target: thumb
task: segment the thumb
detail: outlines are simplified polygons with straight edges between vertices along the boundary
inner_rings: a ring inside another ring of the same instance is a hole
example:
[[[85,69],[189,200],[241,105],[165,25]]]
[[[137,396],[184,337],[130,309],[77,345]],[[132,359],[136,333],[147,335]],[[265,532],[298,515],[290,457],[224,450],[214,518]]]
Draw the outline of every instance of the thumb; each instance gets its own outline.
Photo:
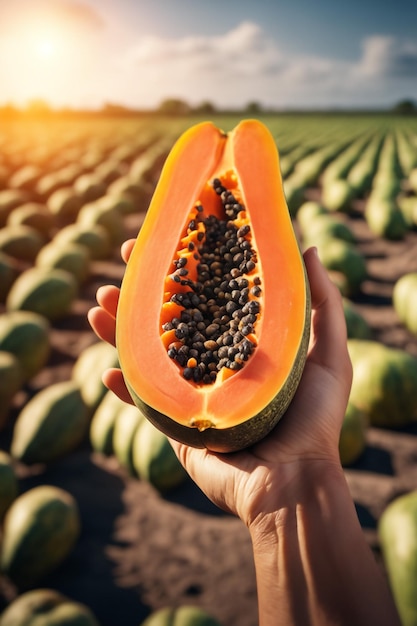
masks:
[[[330,279],[326,270],[320,262],[316,248],[310,248],[305,252],[304,257],[311,290],[312,308],[312,334],[310,356],[321,365],[331,370],[350,381],[351,377],[351,366],[347,348],[347,332],[342,297],[340,291]]]

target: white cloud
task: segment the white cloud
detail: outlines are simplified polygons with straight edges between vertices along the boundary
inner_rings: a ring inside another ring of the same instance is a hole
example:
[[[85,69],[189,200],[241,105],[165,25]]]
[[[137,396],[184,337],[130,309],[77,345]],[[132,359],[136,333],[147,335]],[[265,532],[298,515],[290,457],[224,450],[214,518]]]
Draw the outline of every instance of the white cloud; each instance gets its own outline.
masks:
[[[165,39],[154,36],[146,36],[134,47],[128,52],[127,59],[128,63],[143,70],[152,71],[156,69],[161,69],[168,75],[170,71],[193,75],[196,69],[205,69],[225,74],[233,72],[244,75],[265,71],[280,58],[279,51],[273,43],[264,39],[262,31],[258,25],[248,22],[243,22],[234,29],[221,36],[190,36],[179,39]]]
[[[271,106],[290,106],[297,103],[301,106],[316,106],[371,103],[377,104],[383,93],[388,94],[390,84],[395,81],[408,91],[398,96],[417,97],[417,41],[400,41],[393,37],[371,36],[364,40],[357,61],[348,62],[340,59],[311,56],[288,56],[280,48],[277,42],[267,36],[257,24],[250,22],[243,22],[233,29],[221,35],[211,36],[192,36],[174,39],[146,36],[129,51],[124,60],[124,70],[138,81],[137,99],[154,97],[153,104],[157,104],[163,98],[172,96],[181,97],[194,104],[207,99],[220,106],[241,106],[254,99]]]
[[[358,75],[383,78],[396,77],[407,77],[414,78],[417,82],[417,41],[400,41],[391,36],[377,36],[369,36],[363,43],[363,55],[360,61],[354,69]]]

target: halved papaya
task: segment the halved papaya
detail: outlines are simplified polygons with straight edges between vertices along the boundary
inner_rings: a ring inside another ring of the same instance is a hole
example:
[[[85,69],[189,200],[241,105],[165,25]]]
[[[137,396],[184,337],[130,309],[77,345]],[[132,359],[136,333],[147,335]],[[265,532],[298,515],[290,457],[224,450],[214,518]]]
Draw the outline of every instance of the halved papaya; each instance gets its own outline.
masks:
[[[244,449],[264,437],[285,413],[299,383],[305,363],[309,339],[311,308],[308,279],[284,195],[275,140],[265,125],[255,120],[243,120],[227,135],[210,122],[200,123],[187,130],[176,142],[165,163],[144,222],[138,236],[122,282],[116,322],[116,341],[121,369],[133,400],[151,422],[170,437],[196,447],[206,447],[219,453]]]

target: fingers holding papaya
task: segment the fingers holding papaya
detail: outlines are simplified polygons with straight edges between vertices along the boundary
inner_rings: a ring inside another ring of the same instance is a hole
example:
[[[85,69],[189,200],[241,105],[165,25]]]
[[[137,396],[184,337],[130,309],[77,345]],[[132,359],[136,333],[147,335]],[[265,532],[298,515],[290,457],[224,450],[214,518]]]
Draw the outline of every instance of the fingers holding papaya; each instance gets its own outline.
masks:
[[[101,339],[115,346],[115,323],[120,290],[117,286],[111,285],[100,286],[96,294],[96,299],[99,306],[93,307],[88,313],[88,320],[96,335]],[[124,242],[121,247],[121,256],[124,262],[127,264],[136,239],[131,239]]]
[[[99,306],[94,307],[88,311],[88,320],[94,332],[99,338],[115,346],[116,313],[120,290],[115,286],[111,285],[107,285],[99,288],[96,295],[97,302]]]
[[[113,345],[115,345],[115,318],[99,305],[89,310],[88,315],[88,320],[93,330],[97,336],[104,341]]]
[[[129,239],[124,242],[121,247],[121,256],[125,263],[127,263],[131,254],[134,245],[136,240],[134,239]]]
[[[124,403],[125,402],[129,404],[134,404],[126,385],[121,370],[117,368],[107,369],[103,374],[103,378],[102,379],[105,386],[121,399]]]

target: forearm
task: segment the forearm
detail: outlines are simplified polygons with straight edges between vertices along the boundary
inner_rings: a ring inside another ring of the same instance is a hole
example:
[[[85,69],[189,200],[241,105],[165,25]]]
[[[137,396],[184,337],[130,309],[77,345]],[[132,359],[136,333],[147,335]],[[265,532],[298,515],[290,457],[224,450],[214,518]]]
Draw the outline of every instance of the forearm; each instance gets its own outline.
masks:
[[[333,468],[328,472],[323,472],[323,468],[310,468],[292,480],[289,488],[283,490],[278,510],[255,521],[250,528],[253,545],[257,579],[260,626],[374,626],[398,626],[399,620],[386,582],[367,544],[356,514],[342,470]]]

